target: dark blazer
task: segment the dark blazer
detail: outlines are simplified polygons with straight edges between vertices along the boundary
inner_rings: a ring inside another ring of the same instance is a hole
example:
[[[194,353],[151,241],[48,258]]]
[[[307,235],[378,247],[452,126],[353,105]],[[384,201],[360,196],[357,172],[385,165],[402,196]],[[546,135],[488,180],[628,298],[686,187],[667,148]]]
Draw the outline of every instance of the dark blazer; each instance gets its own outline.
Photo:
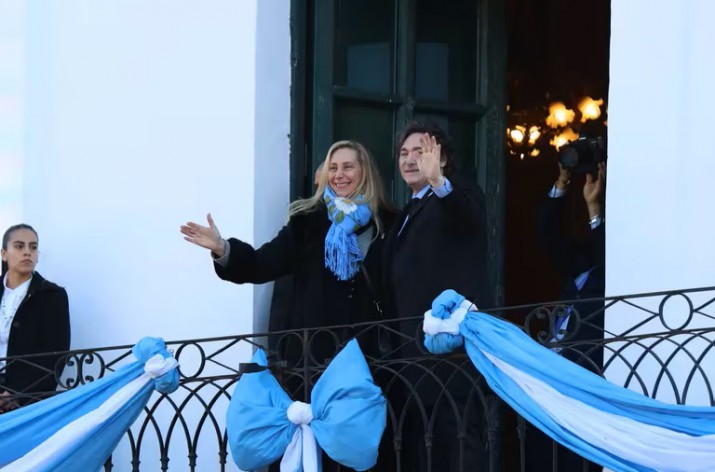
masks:
[[[479,187],[451,177],[453,192],[441,199],[430,190],[417,204],[403,229],[399,231],[405,218],[405,209],[393,226],[387,238],[385,254],[386,259],[384,280],[388,285],[386,291],[391,294],[388,307],[399,318],[420,317],[430,308],[433,300],[445,289],[454,289],[482,308],[492,307],[486,279],[486,238],[484,196]],[[404,322],[400,330],[407,335],[415,335],[418,322]]]
[[[562,279],[561,300],[573,300],[604,297],[605,285],[605,222],[594,230],[589,230],[586,239],[578,239],[567,234],[564,229],[564,218],[569,198],[563,197],[546,199],[539,210],[538,219],[539,242],[547,252],[550,260]],[[560,352],[566,358],[598,374],[602,374],[603,350],[596,342],[603,337],[603,311],[604,305],[602,301],[575,302],[572,307],[577,311],[581,321],[577,323],[572,316],[566,329],[567,334],[563,341],[566,345]],[[526,454],[527,472],[539,472],[543,470],[553,470],[553,441],[529,423],[527,427]],[[556,449],[559,471],[584,470],[584,461],[588,471],[601,471],[601,467],[583,459],[571,451],[559,445]],[[579,292],[575,282],[577,276],[594,267],[586,282]]]
[[[547,198],[540,210],[539,217],[539,238],[555,268],[562,277],[562,300],[572,300],[598,298],[603,298],[605,289],[605,221],[595,229],[589,230],[585,239],[580,239],[567,235],[564,229],[563,219],[566,208],[566,197],[560,198]],[[603,358],[602,349],[587,341],[599,340],[603,338],[603,309],[604,305],[602,301],[574,302],[573,307],[578,313],[581,323],[570,320],[564,342],[577,342],[574,346],[565,348],[563,352],[564,356],[592,371],[600,373]],[[593,269],[580,292],[575,283],[576,277],[593,267]]]
[[[385,278],[391,295],[389,309],[400,319],[400,331],[406,338],[399,341],[400,349],[394,354],[404,360],[424,354],[421,318],[408,321],[404,318],[421,317],[431,306],[432,302],[443,290],[452,289],[473,301],[481,308],[492,308],[486,274],[486,235],[484,197],[479,187],[449,176],[453,191],[441,199],[430,190],[413,208],[406,207],[389,233],[385,251]],[[467,377],[456,372],[451,363],[421,361],[415,364],[406,363],[400,367],[401,382],[387,392],[388,400],[392,405],[408,405],[407,417],[410,425],[403,432],[403,458],[408,470],[422,470],[427,461],[424,445],[424,431],[420,414],[410,396],[417,394],[420,404],[436,415],[432,457],[438,457],[443,470],[457,470],[456,466],[462,457],[464,470],[482,470],[481,465],[486,463],[483,442],[478,432],[484,430],[481,402],[471,400],[467,440],[462,444],[446,438],[455,438],[458,433],[456,423],[446,401],[442,400],[440,411],[435,411],[437,400],[445,388],[456,402],[464,408],[473,385]],[[464,368],[474,380],[480,378],[471,366],[465,364]],[[400,229],[408,211],[411,215],[400,233]],[[477,387],[486,394],[488,390],[483,383]]]
[[[269,332],[285,331],[287,325],[293,299],[293,287],[294,283],[292,274],[288,274],[280,277],[274,281],[269,314]],[[269,350],[276,350],[279,339],[272,335],[269,339]]]
[[[39,273],[35,272],[27,292],[16,313],[11,326],[8,344],[8,357],[14,356],[70,350],[70,326],[68,297],[65,289],[43,278]],[[9,362],[6,368],[6,386],[10,391],[33,393],[54,391],[58,385],[54,373],[61,374],[61,367],[57,365],[60,355],[50,355]],[[4,283],[0,283],[0,297],[4,291]],[[27,362],[41,366],[33,366]]]
[[[325,208],[322,204],[318,210],[293,216],[273,240],[256,249],[250,245],[234,238],[229,239],[230,251],[227,267],[215,264],[216,274],[222,279],[241,284],[246,283],[260,284],[275,280],[287,274],[292,274],[292,286],[289,294],[290,300],[288,312],[283,320],[270,320],[270,326],[286,329],[310,328],[348,324],[378,320],[381,316],[372,301],[382,295],[369,291],[361,271],[349,281],[341,281],[325,266],[324,259],[325,237],[331,225]],[[381,288],[382,264],[382,253],[385,236],[384,231],[373,240],[364,261],[364,265],[374,287]],[[310,340],[310,349],[315,361],[322,363],[326,357],[334,357],[336,342],[328,333],[319,334]],[[282,358],[291,362],[300,358],[301,349],[294,336],[287,336],[284,340],[278,341]],[[380,214],[382,223],[386,228],[393,223],[394,213],[384,210]],[[366,346],[361,338],[362,351],[370,351],[374,346]]]
[[[604,284],[603,270],[605,265],[605,223],[600,224],[596,229],[589,230],[585,239],[580,240],[570,236],[564,231],[563,219],[565,214],[567,200],[566,196],[558,198],[547,198],[540,209],[539,218],[539,236],[540,242],[547,252],[555,268],[563,278],[562,296],[566,299],[575,299],[578,295],[574,280],[578,275],[591,268],[596,267],[588,282],[581,290],[581,298],[589,298],[593,296],[603,296]]]

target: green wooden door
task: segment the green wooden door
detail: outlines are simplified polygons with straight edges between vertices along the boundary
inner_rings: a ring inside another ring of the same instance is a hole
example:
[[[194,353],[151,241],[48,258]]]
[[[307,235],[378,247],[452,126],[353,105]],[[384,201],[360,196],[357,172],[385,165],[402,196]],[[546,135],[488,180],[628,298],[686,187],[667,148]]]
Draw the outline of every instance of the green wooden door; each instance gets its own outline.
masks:
[[[488,206],[489,266],[491,284],[496,300],[503,300],[503,276],[504,140],[506,39],[503,0],[316,0],[312,2],[293,0],[294,53],[303,49],[305,55],[294,70],[294,90],[298,79],[306,108],[294,107],[295,113],[312,122],[307,125],[294,116],[293,133],[299,125],[304,142],[298,136],[293,141],[293,172],[305,171],[293,177],[294,195],[310,193],[308,177],[324,159],[331,144],[339,139],[355,139],[366,145],[376,159],[389,195],[399,207],[408,199],[409,193],[397,170],[395,134],[411,119],[430,119],[448,130],[455,142],[460,173],[476,180],[485,192]]]

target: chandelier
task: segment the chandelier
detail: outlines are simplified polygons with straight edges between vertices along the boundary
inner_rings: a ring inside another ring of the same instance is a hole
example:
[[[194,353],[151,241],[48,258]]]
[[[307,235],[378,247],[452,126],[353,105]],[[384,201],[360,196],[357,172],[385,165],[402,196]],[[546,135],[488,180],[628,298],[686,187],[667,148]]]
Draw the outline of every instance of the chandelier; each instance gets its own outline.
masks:
[[[567,107],[562,101],[553,101],[548,108],[548,115],[544,116],[544,109],[517,111],[512,112],[507,105],[508,118],[511,124],[507,129],[507,145],[510,155],[515,156],[522,160],[528,156],[533,157],[539,156],[546,142],[557,150],[562,146],[577,139],[579,134],[580,127],[588,121],[598,119],[602,113],[603,99],[594,99],[587,96],[580,100],[575,110]]]

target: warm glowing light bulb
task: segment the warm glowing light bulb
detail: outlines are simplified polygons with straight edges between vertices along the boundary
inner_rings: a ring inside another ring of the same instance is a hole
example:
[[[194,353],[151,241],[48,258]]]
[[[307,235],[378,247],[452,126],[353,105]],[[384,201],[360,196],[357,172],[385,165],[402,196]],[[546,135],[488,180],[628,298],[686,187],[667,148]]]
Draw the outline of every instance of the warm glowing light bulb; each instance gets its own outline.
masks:
[[[578,108],[581,113],[581,120],[582,124],[588,120],[593,120],[599,118],[601,115],[601,111],[600,106],[603,105],[603,99],[595,100],[590,97],[586,97],[579,102]]]
[[[539,126],[531,126],[529,129],[529,144],[534,145],[538,139],[541,135],[540,131],[538,127]]]
[[[526,133],[526,128],[523,126],[517,125],[514,129],[510,131],[510,136],[512,140],[515,143],[522,143],[525,137]]]
[[[578,138],[578,134],[573,131],[570,127],[565,129],[559,134],[554,136],[554,138],[549,143],[554,146],[557,150],[562,146]]]
[[[554,102],[549,107],[549,115],[546,119],[546,123],[549,127],[554,128],[562,127],[572,122],[575,116],[575,112],[573,110],[567,109],[565,105],[561,102]]]

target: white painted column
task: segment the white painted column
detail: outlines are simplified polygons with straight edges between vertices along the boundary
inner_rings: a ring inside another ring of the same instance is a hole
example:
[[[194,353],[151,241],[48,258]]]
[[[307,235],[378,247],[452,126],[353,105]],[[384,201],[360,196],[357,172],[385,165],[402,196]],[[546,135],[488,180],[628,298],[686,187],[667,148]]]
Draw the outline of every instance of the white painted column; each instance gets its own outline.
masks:
[[[715,285],[715,221],[713,217],[713,178],[715,166],[712,150],[712,112],[715,108],[715,62],[712,50],[715,40],[711,19],[715,14],[715,3],[705,0],[651,2],[644,0],[612,3],[612,24],[609,109],[609,147],[607,213],[607,295],[614,295]],[[675,298],[666,305],[666,325],[658,317],[637,332],[654,333],[679,325],[688,313],[686,300]],[[620,305],[607,312],[606,329],[616,333],[622,332],[648,316],[645,312]],[[693,366],[692,360],[680,353],[668,367],[678,385],[683,386]],[[688,403],[706,403],[704,384],[697,374],[690,388]],[[652,385],[660,368],[653,357],[637,369],[647,384]],[[629,367],[619,360],[608,372],[609,377],[620,383]],[[688,327],[713,326],[714,320],[696,313]],[[696,355],[708,346],[707,340],[697,340],[688,345],[688,351]],[[665,360],[673,350],[673,345],[662,345],[654,351]],[[665,382],[657,397],[669,401],[675,398]],[[715,357],[710,353],[700,364],[712,373]],[[634,346],[629,352],[630,359],[635,359],[644,351]],[[644,300],[642,305],[657,311],[657,300]],[[692,296],[696,306],[714,295]]]
[[[290,195],[290,148],[289,144],[291,103],[290,99],[291,71],[290,0],[261,0],[257,5],[255,124],[256,128],[255,151],[255,184],[254,240],[257,246],[270,241],[287,221],[287,214]],[[268,320],[273,283],[254,286],[254,332],[267,332]]]

